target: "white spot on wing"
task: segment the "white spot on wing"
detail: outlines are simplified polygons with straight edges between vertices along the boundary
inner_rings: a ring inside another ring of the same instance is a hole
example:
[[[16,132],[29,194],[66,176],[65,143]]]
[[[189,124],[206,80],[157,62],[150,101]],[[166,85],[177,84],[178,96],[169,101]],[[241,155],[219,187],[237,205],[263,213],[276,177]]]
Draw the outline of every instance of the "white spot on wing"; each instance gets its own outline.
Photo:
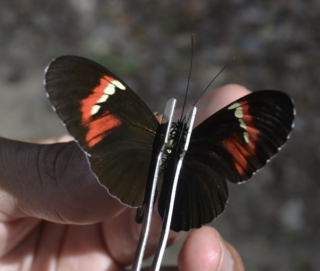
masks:
[[[235,103],[228,107],[229,110],[236,108],[240,106],[241,108],[241,104],[239,103]]]
[[[97,100],[96,104],[92,106],[91,112],[90,112],[92,116],[98,113],[101,107],[99,104],[106,102],[110,96],[111,95],[115,94],[116,88],[116,87],[120,89],[125,90],[125,86],[118,81],[116,80],[114,80],[108,84],[105,88],[101,97]]]
[[[112,84],[118,88],[122,89],[123,90],[127,89],[126,88],[122,83],[117,80],[113,80],[115,81],[112,81]]]
[[[247,132],[244,132],[243,135],[246,142],[247,143],[249,143],[249,136]]]
[[[237,107],[234,114],[236,115],[234,116],[240,119],[243,117],[243,112],[241,107]]]
[[[49,68],[51,64],[55,59],[53,59],[46,67],[44,70],[44,74],[47,74]]]
[[[115,92],[115,85],[113,84],[108,84],[108,86],[104,89],[104,93],[108,95],[113,95]]]
[[[240,128],[241,127],[246,130],[247,128],[247,127],[244,121],[242,120],[244,119],[239,119],[240,124]]]
[[[100,109],[100,105],[94,105],[91,110],[91,115],[95,115]]]
[[[108,99],[109,95],[102,95],[98,101],[97,102],[97,103],[101,103],[106,101]]]

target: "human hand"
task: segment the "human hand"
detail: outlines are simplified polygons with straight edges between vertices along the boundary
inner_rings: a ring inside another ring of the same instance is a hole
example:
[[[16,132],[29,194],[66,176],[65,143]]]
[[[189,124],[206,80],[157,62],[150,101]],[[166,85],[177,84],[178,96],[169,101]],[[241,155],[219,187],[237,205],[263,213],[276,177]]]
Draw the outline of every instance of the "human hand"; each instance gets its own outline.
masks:
[[[122,205],[99,184],[91,172],[85,156],[76,143],[72,142],[62,142],[65,138],[49,141],[45,144],[27,143],[0,138],[0,270],[27,270],[38,271],[55,270],[59,271],[66,270],[70,271],[75,270],[123,270],[124,266],[131,264],[133,259],[140,232],[140,225],[135,223],[135,209]],[[178,262],[179,270],[230,270],[239,271],[244,270],[240,257],[234,249],[222,239],[216,231],[208,226],[191,232],[180,252]],[[196,104],[199,109],[196,124],[226,104],[246,94],[247,90],[239,86],[233,85],[228,85],[206,95]],[[147,247],[146,254],[151,255],[155,248],[157,241],[157,234],[161,225],[161,220],[155,211],[154,218],[154,227],[151,232]],[[171,232],[168,243],[171,244],[180,238],[181,233]],[[171,267],[163,270],[176,270]]]

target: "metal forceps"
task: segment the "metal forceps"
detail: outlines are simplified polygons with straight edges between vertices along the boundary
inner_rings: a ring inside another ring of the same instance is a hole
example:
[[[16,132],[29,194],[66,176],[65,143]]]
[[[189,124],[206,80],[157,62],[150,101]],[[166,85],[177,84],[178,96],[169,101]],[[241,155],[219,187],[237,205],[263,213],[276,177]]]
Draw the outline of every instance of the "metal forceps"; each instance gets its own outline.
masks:
[[[140,271],[152,221],[151,221],[153,209],[157,192],[159,173],[163,160],[163,156],[167,149],[169,143],[170,133],[172,130],[174,112],[176,103],[176,99],[171,99],[167,102],[161,124],[165,131],[161,131],[163,140],[159,143],[161,147],[159,152],[157,155],[153,165],[151,163],[149,176],[153,177],[152,183],[149,189],[149,195],[148,195],[143,216],[143,222],[140,237],[131,271]],[[154,271],[158,271],[160,268],[166,245],[170,229],[171,222],[175,199],[176,192],[180,171],[186,151],[188,147],[196,113],[196,108],[192,107],[187,113],[184,119],[181,134],[185,135],[185,140],[183,140],[179,149],[181,150],[177,155],[171,176],[169,173],[172,185],[168,196],[167,207],[163,221],[162,228],[158,243],[150,270]]]

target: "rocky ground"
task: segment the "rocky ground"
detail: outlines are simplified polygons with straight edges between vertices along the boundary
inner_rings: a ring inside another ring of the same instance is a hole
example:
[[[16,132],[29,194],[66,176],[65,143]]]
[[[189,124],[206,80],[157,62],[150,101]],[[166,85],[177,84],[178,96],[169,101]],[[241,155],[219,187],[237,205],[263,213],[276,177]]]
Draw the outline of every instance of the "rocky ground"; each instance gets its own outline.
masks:
[[[0,1],[0,135],[20,139],[38,139],[65,133],[64,129],[48,104],[42,84],[43,70],[51,58],[66,54],[77,54],[97,60],[123,78],[150,106],[153,111],[161,111],[168,98],[175,97],[181,102],[186,87],[190,56],[190,33],[196,37],[190,100],[194,100],[217,72],[235,55],[236,59],[216,81],[215,86],[230,83],[242,84],[253,90],[264,89],[278,89],[290,94],[295,101],[297,109],[296,128],[288,145],[266,168],[245,185],[230,185],[230,200],[225,214],[212,224],[241,252],[247,270],[267,270],[296,271],[319,270],[320,234],[319,228],[320,222],[320,146],[319,142],[320,126],[320,1],[279,0],[259,1],[234,0],[226,1],[126,1],[72,0],[65,1],[35,0]],[[175,257],[168,253],[165,259],[169,262],[175,262]]]

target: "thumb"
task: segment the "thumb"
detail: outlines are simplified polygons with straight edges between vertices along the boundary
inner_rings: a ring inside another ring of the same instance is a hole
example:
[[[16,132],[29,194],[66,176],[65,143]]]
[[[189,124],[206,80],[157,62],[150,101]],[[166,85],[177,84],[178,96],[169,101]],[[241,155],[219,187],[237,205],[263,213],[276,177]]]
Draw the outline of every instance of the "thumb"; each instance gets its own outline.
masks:
[[[85,155],[75,142],[61,143],[46,145],[22,142],[0,138],[0,211],[6,215],[7,219],[11,219],[23,217],[35,217],[59,223],[70,223],[83,224],[96,222],[113,216],[122,211],[125,207],[109,194],[106,189],[101,186],[91,171]]]
[[[199,270],[206,271],[204,270],[227,271],[244,271],[243,261],[237,251],[229,244],[223,240],[219,233],[213,228],[205,226],[202,228],[192,231],[186,240],[180,252],[178,264],[179,266],[179,270],[190,271]]]

